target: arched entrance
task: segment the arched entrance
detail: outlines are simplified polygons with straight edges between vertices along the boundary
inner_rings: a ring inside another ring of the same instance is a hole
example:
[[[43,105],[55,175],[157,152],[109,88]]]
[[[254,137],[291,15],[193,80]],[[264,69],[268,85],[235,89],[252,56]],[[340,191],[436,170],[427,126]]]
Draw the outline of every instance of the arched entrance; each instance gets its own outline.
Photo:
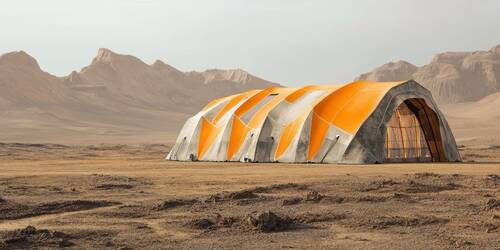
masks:
[[[423,99],[408,99],[399,105],[394,112],[386,125],[385,146],[385,162],[440,162],[447,161],[445,154],[440,132],[439,120],[435,112],[429,108]]]

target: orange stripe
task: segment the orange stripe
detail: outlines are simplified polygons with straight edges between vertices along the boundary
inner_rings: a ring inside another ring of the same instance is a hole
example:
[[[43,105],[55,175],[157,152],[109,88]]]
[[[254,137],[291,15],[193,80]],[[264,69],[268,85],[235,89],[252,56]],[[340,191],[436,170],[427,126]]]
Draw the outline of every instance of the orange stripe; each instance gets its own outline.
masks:
[[[305,86],[297,90],[293,93],[289,95],[286,99],[286,101],[292,103],[296,101],[306,94],[307,93],[311,91],[316,90],[328,89],[332,88],[332,86],[324,85],[307,85],[309,86]]]
[[[262,100],[275,90],[278,89],[275,87],[271,87],[260,91],[256,94],[251,97],[247,100],[236,110],[234,114],[237,116],[241,116],[245,113],[251,109],[256,105]]]
[[[212,122],[213,124],[217,124],[218,121],[230,110],[235,106],[240,103],[243,99],[256,93],[260,91],[258,90],[253,90],[251,91],[245,92],[241,94],[235,96],[221,109],[213,119]]]
[[[237,151],[238,151],[247,135],[250,130],[239,118],[240,117],[235,116],[232,120],[232,128],[231,135],[227,151],[227,160],[232,160],[232,158]]]
[[[277,147],[275,153],[274,159],[277,160],[281,157],[283,153],[287,150],[292,141],[297,135],[299,133],[299,129],[302,125],[307,117],[307,113],[306,113],[287,125],[284,129],[279,140],[279,142]]]
[[[308,90],[310,91],[322,89],[330,90],[320,97],[313,103],[301,110],[302,112],[296,119],[288,124],[285,128],[280,136],[279,143],[275,153],[275,160],[281,157],[283,153],[287,150],[294,138],[296,133],[299,133],[298,129],[299,129],[307,118],[313,108],[322,100],[328,96],[334,91],[341,86],[307,86],[298,90],[291,95],[295,95],[293,102],[294,101],[302,96],[306,93],[304,90]],[[295,94],[300,92],[300,96],[298,98]]]
[[[207,150],[213,143],[213,142],[222,129],[222,126],[216,127],[215,127],[204,117],[202,117],[202,123],[199,140],[198,145],[198,159],[201,159]]]
[[[311,126],[310,141],[307,158],[308,161],[311,161],[314,157],[317,152],[320,148],[322,144],[327,132],[329,127],[329,123],[328,123],[321,118],[315,113],[313,111],[313,117]]]

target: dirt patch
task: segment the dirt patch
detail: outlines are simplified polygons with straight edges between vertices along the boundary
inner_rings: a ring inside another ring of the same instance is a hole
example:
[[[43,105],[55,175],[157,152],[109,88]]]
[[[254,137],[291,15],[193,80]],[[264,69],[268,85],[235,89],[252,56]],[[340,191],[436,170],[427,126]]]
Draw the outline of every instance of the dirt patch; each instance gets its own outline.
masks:
[[[396,182],[390,179],[388,180],[378,180],[370,182],[369,184],[361,188],[360,191],[364,192],[373,191],[379,190],[399,184],[401,183],[397,182]]]
[[[357,194],[359,195],[345,196],[337,196],[339,195],[331,196],[326,196],[320,201],[323,203],[338,204],[350,202],[362,203],[363,202],[373,203],[382,202],[388,201],[391,197],[385,196],[363,195],[361,195]]]
[[[307,212],[309,213],[300,214],[293,217],[293,221],[297,223],[307,223],[325,222],[341,220],[347,218],[346,214],[330,212],[318,213],[311,213]]]
[[[229,228],[233,226],[238,220],[237,218],[233,217],[226,217],[216,213],[215,218],[199,218],[191,220],[187,223],[184,225],[192,229],[203,230],[215,230],[221,228]]]
[[[394,193],[390,198],[397,201],[402,201],[408,203],[414,203],[417,201],[409,195],[408,194],[398,193]]]
[[[284,199],[282,202],[282,206],[286,206],[295,205],[300,203],[304,200],[302,198],[298,197],[294,197],[292,198]]]
[[[486,210],[500,209],[500,200],[493,199],[489,199],[487,203],[486,204]]]
[[[359,219],[353,224],[356,226],[366,227],[374,229],[384,229],[392,227],[413,227],[429,225],[440,224],[445,224],[450,220],[430,216],[416,217],[408,217],[393,216],[389,217],[380,217],[364,219]]]
[[[500,230],[500,224],[496,224],[489,223],[485,224],[484,223],[485,232],[487,233],[491,233],[500,231],[499,228]]]
[[[343,203],[349,201],[349,199],[345,197],[336,195],[332,196],[327,196],[323,198],[321,202],[324,203],[338,204]]]
[[[47,214],[51,214],[67,212],[86,210],[114,205],[119,204],[119,203],[110,201],[100,200],[95,201],[93,200],[71,200],[69,201],[60,201],[30,205],[11,203],[6,206],[0,207],[0,219],[5,219],[10,220],[37,216]]]
[[[401,191],[402,190],[409,193],[424,193],[439,192],[447,190],[454,190],[462,186],[451,182],[450,182],[443,185],[433,184],[426,184],[418,182],[411,180],[401,187]]]
[[[361,195],[363,196],[356,196],[352,198],[353,201],[358,202],[367,202],[371,203],[384,202],[390,199],[388,198],[390,197],[380,196],[375,196],[369,195],[365,196]]]
[[[484,179],[484,182],[488,185],[496,186],[500,186],[500,175],[496,175],[492,174],[493,175],[486,175]]]
[[[122,205],[120,206],[115,208],[111,210],[101,211],[95,214],[97,214],[102,217],[113,218],[111,217],[120,218],[140,218],[145,217],[151,214],[151,208],[139,205]]]
[[[428,177],[437,178],[441,178],[442,176],[442,175],[430,172],[420,172],[422,173],[417,173],[413,174],[413,178],[419,179],[422,178],[430,178]]]
[[[242,190],[240,191],[219,193],[214,195],[209,196],[205,201],[206,202],[219,202],[226,201],[245,200],[249,200],[259,198],[259,196],[255,194],[252,190]]]
[[[194,219],[188,222],[186,225],[187,226],[192,229],[205,230],[210,230],[215,229],[215,222],[212,220],[206,218],[203,218],[199,219]]]
[[[295,224],[293,220],[288,217],[281,217],[271,211],[267,211],[263,212],[254,212],[247,215],[243,220],[246,224],[248,226],[252,228],[261,232],[270,232],[281,231],[289,229]]]
[[[238,221],[238,219],[234,217],[225,217],[219,214],[216,214],[215,222],[218,227],[229,227],[234,226],[232,225]]]
[[[104,184],[98,185],[97,184],[96,189],[103,189],[107,190],[120,189],[131,189],[135,186],[128,184],[113,184],[107,183],[109,184]]]
[[[107,175],[97,174],[93,174],[88,177],[88,182],[93,183],[95,189],[102,190],[112,190],[119,189],[117,190],[130,189],[139,186],[151,185],[152,184],[149,180],[142,178],[136,178],[124,176]]]
[[[62,232],[43,229],[37,229],[33,226],[29,226],[25,228],[9,232],[4,235],[3,239],[0,243],[0,248],[11,249],[24,249],[33,248],[37,249],[42,247],[43,248],[55,248],[70,247],[74,245],[71,241],[71,236]]]
[[[227,199],[232,200],[249,199],[253,199],[259,197],[253,192],[249,190],[243,190],[241,191],[233,192],[229,193],[224,197]]]
[[[289,189],[296,190],[303,190],[307,189],[308,186],[303,184],[290,183],[287,183],[283,184],[275,184],[267,186],[253,188],[249,190],[255,193],[268,193],[279,190],[285,190]]]
[[[441,180],[444,176],[432,173],[426,173],[419,173],[412,175],[409,179],[402,182],[398,182],[391,180],[379,180],[373,181],[368,184],[361,187],[360,191],[364,192],[377,191],[392,191],[412,193],[418,193],[439,192],[447,190],[453,190],[462,186],[450,181],[446,182],[446,181]]]
[[[305,198],[305,201],[312,202],[317,202],[321,201],[324,197],[323,195],[316,191],[311,191],[308,193],[307,194]]]
[[[196,199],[173,199],[169,200],[163,201],[155,205],[154,204],[153,210],[159,211],[164,210],[171,209],[183,206],[191,206],[198,202],[200,202]]]

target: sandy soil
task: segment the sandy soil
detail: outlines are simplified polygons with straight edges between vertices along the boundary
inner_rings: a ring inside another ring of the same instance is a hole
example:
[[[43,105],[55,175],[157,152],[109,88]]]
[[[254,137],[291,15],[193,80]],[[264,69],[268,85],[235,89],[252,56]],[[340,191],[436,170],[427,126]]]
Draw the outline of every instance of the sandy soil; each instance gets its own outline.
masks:
[[[201,162],[169,162],[162,159],[168,147],[164,145],[117,145],[71,146],[51,144],[0,144],[0,249],[49,248],[63,247],[81,249],[199,248],[269,248],[410,249],[500,249],[500,147],[460,147],[465,163],[439,164],[328,165],[211,163]]]

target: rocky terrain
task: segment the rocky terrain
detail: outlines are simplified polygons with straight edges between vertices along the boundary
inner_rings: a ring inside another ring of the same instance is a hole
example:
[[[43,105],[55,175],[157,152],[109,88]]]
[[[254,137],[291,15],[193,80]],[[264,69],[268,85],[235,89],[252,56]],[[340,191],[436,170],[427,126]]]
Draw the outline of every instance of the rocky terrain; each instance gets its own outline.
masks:
[[[312,249],[497,249],[500,244],[500,178],[498,170],[500,147],[480,148],[460,147],[466,163],[438,164],[389,164],[365,166],[314,164],[257,164],[163,161],[162,156],[169,150],[167,145],[107,145],[77,146],[50,144],[18,144],[0,144],[0,249],[50,249],[57,248],[80,249],[180,249],[258,248],[275,249],[291,248]]]

